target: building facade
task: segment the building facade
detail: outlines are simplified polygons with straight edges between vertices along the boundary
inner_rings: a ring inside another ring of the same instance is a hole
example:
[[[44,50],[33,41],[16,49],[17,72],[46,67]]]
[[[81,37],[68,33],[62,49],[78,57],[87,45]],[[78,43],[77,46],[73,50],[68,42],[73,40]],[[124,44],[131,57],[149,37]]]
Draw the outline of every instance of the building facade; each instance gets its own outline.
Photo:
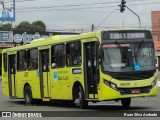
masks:
[[[157,54],[157,65],[159,72],[160,70],[160,11],[152,11],[151,15],[152,23],[152,33],[154,41],[154,44],[156,48]]]
[[[32,40],[36,39],[45,38],[56,35],[66,35],[79,34],[77,33],[61,32],[43,32],[29,31],[25,32],[27,31],[0,31],[0,77],[1,75],[1,68],[2,64],[1,66],[2,60],[1,62],[2,58],[2,50],[7,48],[20,46],[26,44],[30,43]]]

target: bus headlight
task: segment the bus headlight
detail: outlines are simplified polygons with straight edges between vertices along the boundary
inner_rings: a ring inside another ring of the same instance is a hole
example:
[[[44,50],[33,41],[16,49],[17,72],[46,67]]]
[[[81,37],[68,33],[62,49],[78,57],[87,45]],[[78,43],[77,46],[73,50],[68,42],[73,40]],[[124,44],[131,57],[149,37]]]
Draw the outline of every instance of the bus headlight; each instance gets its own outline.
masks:
[[[115,84],[111,83],[110,85],[112,86],[110,87],[116,90],[117,90],[117,88]]]
[[[155,79],[151,84],[152,88],[156,85],[157,81],[157,76]]]
[[[117,90],[117,88],[116,84],[113,83],[106,80],[104,80],[104,84],[105,84],[109,87],[115,90]]]

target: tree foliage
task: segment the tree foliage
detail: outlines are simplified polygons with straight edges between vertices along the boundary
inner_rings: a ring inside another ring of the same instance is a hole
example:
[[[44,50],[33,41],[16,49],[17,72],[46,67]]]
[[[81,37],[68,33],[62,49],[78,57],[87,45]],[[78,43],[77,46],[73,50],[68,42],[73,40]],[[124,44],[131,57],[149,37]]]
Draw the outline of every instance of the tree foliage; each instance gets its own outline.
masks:
[[[31,29],[31,26],[29,22],[27,21],[21,21],[23,22],[19,23],[20,24],[16,26],[15,29],[18,30],[22,30],[27,31]]]
[[[44,22],[40,21],[35,21],[30,24],[28,21],[22,21],[20,24],[15,27],[16,30],[20,30],[29,31],[45,31],[46,29],[46,24],[45,26]]]
[[[12,24],[8,23],[6,24],[4,24],[0,25],[0,30],[9,30],[13,29]]]
[[[29,21],[24,21],[20,22],[17,26],[14,27],[16,28],[13,28],[11,23],[3,24],[0,25],[0,30],[14,30],[29,31],[46,31],[46,27],[45,23],[39,20],[35,21],[30,24]]]
[[[33,30],[38,31],[45,31],[46,29],[46,24],[45,26],[44,22],[40,21],[36,21],[31,24]]]

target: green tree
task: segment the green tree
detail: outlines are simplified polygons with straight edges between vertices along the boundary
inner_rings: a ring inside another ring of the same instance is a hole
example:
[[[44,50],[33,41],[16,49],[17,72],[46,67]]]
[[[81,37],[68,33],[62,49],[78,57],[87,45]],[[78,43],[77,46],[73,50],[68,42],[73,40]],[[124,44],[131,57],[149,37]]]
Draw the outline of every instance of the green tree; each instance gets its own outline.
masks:
[[[46,27],[45,23],[39,20],[37,21],[32,22],[31,26],[34,31],[46,31]]]
[[[0,25],[0,30],[12,30],[13,29],[12,24],[8,23],[6,24],[4,24]]]
[[[16,30],[22,30],[27,31],[31,30],[31,24],[27,21],[21,21],[23,22],[19,23],[20,24],[16,26],[15,29]]]
[[[39,20],[37,21],[32,22],[32,24],[31,24],[27,21],[23,21],[20,23],[18,23],[20,24],[16,26],[15,29],[16,30],[30,31],[45,31],[46,29],[46,25],[44,24],[45,23]]]

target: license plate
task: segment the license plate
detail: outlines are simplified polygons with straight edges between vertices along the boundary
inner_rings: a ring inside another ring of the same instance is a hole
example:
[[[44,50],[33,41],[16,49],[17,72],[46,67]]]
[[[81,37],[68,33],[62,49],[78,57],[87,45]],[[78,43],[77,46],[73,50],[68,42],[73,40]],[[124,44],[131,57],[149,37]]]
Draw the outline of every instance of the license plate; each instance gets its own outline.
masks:
[[[132,95],[133,94],[137,94],[140,93],[140,89],[133,89],[135,90],[131,90]]]

